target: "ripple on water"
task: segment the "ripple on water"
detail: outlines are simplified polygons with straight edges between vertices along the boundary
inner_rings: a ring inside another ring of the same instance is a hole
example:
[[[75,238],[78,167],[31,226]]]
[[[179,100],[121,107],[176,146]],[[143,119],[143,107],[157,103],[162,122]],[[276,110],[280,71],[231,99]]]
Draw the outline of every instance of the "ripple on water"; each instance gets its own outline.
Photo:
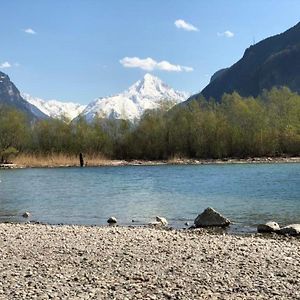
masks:
[[[106,224],[107,217],[115,215],[121,224],[132,225],[131,219],[137,220],[141,224],[146,224],[154,219],[156,215],[165,216],[172,227],[185,227],[184,222],[192,223],[195,217],[207,207],[211,205],[236,223],[230,230],[237,231],[252,231],[256,224],[270,220],[274,220],[281,224],[300,222],[300,164],[284,164],[200,165],[194,166],[136,166],[89,168],[29,169],[2,171],[0,182],[0,221],[22,221],[21,214],[25,211],[30,211],[34,220],[42,222],[55,223],[98,225]]]

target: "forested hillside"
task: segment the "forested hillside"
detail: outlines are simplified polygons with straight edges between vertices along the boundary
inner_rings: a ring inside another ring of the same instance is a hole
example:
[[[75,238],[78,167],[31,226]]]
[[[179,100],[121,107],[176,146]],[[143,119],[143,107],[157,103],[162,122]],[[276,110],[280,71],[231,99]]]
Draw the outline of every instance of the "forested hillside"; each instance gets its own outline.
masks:
[[[283,33],[267,38],[245,50],[243,57],[237,62],[229,68],[220,70],[213,75],[210,83],[198,94],[191,97],[190,100],[201,98],[201,94],[208,99],[213,98],[220,101],[224,93],[232,93],[235,91],[245,97],[259,95],[265,89],[270,89],[274,87],[278,87],[287,86],[293,91],[300,93],[300,23],[299,23]]]
[[[270,91],[265,91],[257,97],[242,98],[238,93],[224,94],[221,103],[203,100],[191,102],[190,105],[177,107],[167,112],[161,110],[149,111],[145,113],[138,125],[134,126],[128,121],[118,121],[98,119],[89,125],[83,118],[69,124],[62,121],[52,119],[39,121],[33,125],[29,123],[24,114],[9,108],[0,107],[0,152],[5,154],[18,152],[23,153],[37,154],[62,153],[76,155],[80,152],[88,154],[100,154],[112,159],[165,159],[177,156],[191,158],[215,158],[261,156],[300,155],[300,96],[286,88],[278,89],[274,88]]]

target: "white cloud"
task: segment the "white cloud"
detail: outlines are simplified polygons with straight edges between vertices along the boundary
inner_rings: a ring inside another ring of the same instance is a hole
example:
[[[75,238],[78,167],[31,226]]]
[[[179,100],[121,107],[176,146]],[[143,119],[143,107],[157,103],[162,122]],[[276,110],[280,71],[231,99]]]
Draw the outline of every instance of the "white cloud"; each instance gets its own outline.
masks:
[[[230,38],[234,37],[234,33],[228,30],[226,30],[226,31],[221,33],[217,33],[218,36],[226,36],[224,37]]]
[[[182,29],[188,31],[199,31],[198,28],[191,24],[181,19],[179,19],[175,21],[174,24],[177,28]]]
[[[35,35],[36,33],[32,28],[28,28],[23,30],[25,33]]]
[[[137,57],[124,57],[124,58],[120,60],[120,62],[124,67],[129,68],[140,68],[144,70],[150,71],[154,69],[157,63],[156,61],[149,57],[145,59],[141,59]]]
[[[171,72],[189,72],[193,71],[193,68],[185,66],[171,64],[170,62],[166,61],[162,61],[158,62],[151,58],[150,57],[143,59],[136,57],[124,57],[124,58],[120,60],[120,62],[124,67],[129,68],[139,68],[148,71],[159,70]]]
[[[12,66],[9,62],[5,61],[7,62],[0,63],[0,68],[2,69],[6,68],[10,68]]]

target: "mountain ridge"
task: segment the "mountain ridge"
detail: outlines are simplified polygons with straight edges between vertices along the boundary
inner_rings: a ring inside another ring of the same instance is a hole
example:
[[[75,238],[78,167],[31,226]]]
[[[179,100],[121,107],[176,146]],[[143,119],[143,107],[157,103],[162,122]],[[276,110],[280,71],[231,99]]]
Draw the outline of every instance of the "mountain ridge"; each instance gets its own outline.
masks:
[[[188,93],[175,90],[162,81],[161,79],[146,72],[143,78],[132,84],[129,88],[122,92],[112,96],[97,98],[87,105],[83,105],[72,102],[64,102],[57,100],[46,100],[24,93],[20,94],[33,110],[34,109],[33,113],[41,112],[48,117],[61,119],[69,121],[82,117],[89,122],[93,121],[97,117],[111,119],[122,119],[129,120],[133,122],[139,119],[146,110],[156,109],[162,107],[169,108],[187,99],[189,95]]]
[[[190,97],[187,101],[198,99],[201,95],[208,99],[212,97],[218,101],[220,101],[224,93],[231,93],[235,91],[244,97],[251,96],[256,96],[261,93],[264,89],[270,89],[275,86],[276,87],[287,86],[293,91],[300,93],[300,22],[294,26],[282,33],[269,37],[246,49],[241,59],[213,79],[201,92]]]
[[[67,118],[66,119],[70,121],[79,115],[86,107],[86,105],[78,104],[80,103],[69,102],[65,102],[53,99],[51,100],[46,100],[36,97],[34,97],[27,93],[21,93],[22,97],[28,102],[36,107],[41,111],[48,116],[52,118],[63,119]]]
[[[27,102],[21,95],[20,92],[15,85],[10,79],[8,75],[0,71],[0,108],[2,104],[2,106],[11,107],[19,110],[26,114],[31,121],[39,119],[46,119],[49,117],[46,115],[36,107]]]

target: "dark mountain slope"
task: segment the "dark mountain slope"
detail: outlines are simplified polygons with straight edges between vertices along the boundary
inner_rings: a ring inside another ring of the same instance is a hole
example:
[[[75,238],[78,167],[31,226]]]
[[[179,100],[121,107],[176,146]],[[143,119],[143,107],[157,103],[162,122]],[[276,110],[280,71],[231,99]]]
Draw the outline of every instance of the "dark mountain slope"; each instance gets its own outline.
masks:
[[[206,99],[212,97],[219,101],[224,93],[231,93],[236,91],[243,96],[257,96],[264,89],[269,89],[273,87],[287,86],[293,91],[300,93],[300,22],[296,25],[283,33],[268,38],[248,48],[241,59],[231,67],[218,73],[202,91],[202,92],[193,96],[187,101],[199,98],[201,93]]]
[[[34,106],[30,104],[22,98],[19,91],[14,84],[10,79],[9,76],[2,72],[0,72],[0,107],[3,106],[10,107],[14,108],[23,112],[28,116],[30,120],[43,119],[49,118],[46,115]]]
[[[228,69],[229,68],[225,68],[221,69],[217,71],[211,76],[210,83],[224,74]]]

